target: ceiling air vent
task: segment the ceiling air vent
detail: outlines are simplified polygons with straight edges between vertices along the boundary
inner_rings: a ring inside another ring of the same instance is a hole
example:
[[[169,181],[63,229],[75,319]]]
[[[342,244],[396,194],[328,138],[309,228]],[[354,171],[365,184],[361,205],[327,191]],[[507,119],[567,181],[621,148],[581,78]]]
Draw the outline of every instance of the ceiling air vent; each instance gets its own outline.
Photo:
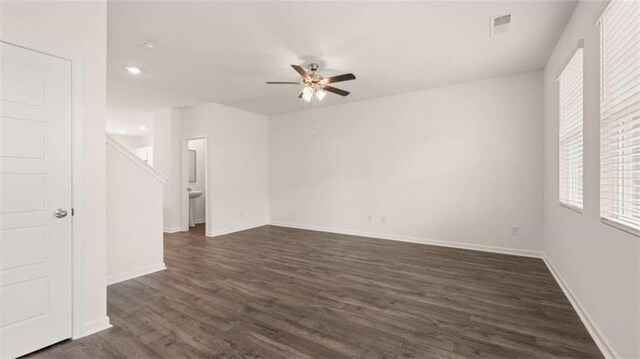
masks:
[[[507,32],[508,32],[510,26],[511,20],[511,14],[494,17],[490,18],[490,35],[493,36]]]

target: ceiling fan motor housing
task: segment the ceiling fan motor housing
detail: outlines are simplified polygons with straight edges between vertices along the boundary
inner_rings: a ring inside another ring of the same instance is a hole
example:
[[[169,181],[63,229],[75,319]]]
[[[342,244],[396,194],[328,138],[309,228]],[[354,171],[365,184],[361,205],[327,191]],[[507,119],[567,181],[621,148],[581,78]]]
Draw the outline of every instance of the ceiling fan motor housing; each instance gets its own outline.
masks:
[[[315,88],[315,87],[320,85],[320,81],[324,78],[323,77],[314,73],[315,74],[310,74],[308,79],[304,79],[304,82],[310,86]]]

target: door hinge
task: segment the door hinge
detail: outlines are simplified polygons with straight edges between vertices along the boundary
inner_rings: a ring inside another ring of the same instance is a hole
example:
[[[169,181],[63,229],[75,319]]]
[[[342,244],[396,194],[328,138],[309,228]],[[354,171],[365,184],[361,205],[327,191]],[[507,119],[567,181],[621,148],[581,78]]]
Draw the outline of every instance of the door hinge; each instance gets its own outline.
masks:
[[[71,216],[74,216],[75,213],[74,208],[71,208]]]

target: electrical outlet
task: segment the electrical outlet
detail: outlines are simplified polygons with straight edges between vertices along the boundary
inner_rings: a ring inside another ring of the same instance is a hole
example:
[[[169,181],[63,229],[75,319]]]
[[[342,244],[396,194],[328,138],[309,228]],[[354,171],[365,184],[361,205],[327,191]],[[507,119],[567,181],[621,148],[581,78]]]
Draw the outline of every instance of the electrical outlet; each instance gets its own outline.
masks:
[[[241,211],[240,214],[241,217],[245,216],[244,215],[244,211]]]
[[[368,215],[368,220],[369,222],[373,222],[373,216],[372,215]]]
[[[516,236],[520,234],[519,227],[517,226],[513,226],[512,229],[512,235]]]

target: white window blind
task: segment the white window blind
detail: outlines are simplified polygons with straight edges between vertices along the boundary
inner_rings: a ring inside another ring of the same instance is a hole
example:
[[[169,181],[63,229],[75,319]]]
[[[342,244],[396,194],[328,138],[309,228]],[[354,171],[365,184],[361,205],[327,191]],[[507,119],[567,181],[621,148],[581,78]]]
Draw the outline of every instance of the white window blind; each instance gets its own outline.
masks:
[[[611,1],[600,20],[601,48],[601,194],[600,214],[604,222],[617,226],[622,225],[623,229],[632,229],[635,234],[640,232],[640,1]]]
[[[579,209],[583,209],[583,49],[579,48],[569,62],[558,78],[559,90],[559,199],[560,203]]]

